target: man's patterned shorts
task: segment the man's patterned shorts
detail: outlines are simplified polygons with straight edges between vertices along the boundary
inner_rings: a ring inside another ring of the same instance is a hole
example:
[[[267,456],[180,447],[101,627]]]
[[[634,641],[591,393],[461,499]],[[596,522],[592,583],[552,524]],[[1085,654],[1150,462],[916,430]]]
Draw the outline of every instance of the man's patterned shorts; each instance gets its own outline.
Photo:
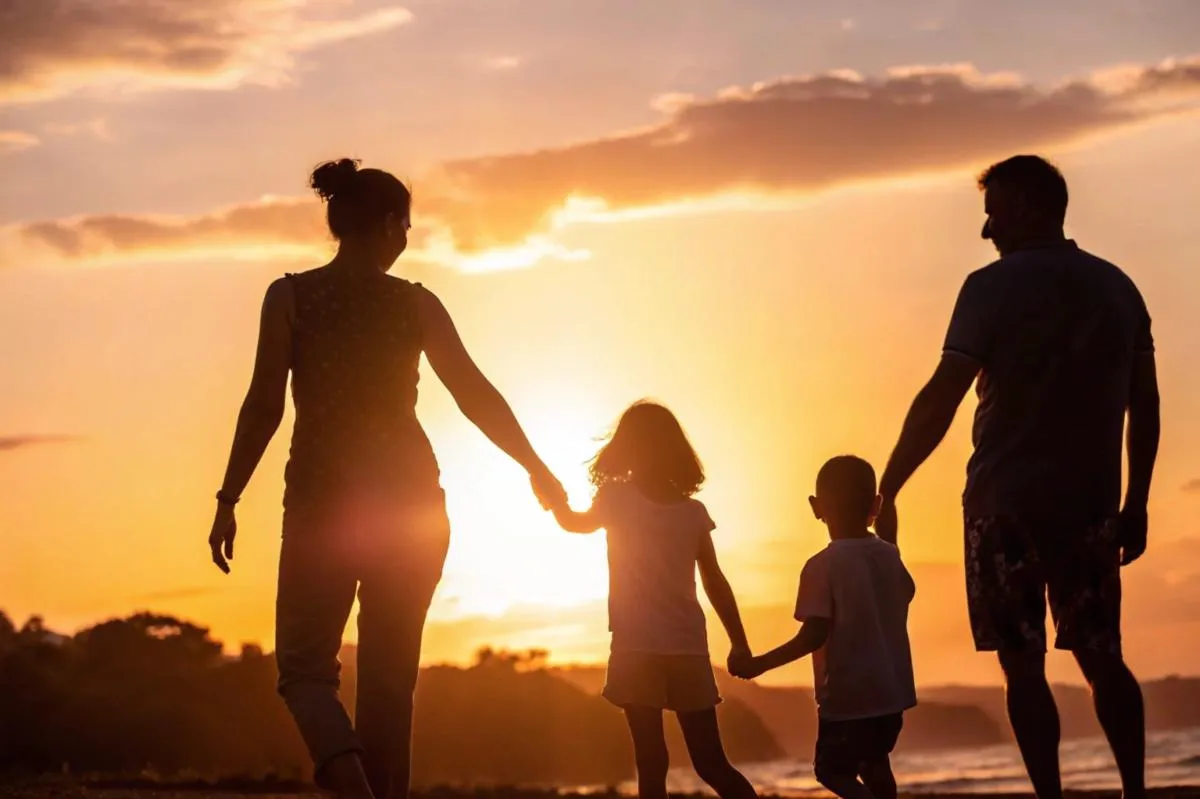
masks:
[[[1120,612],[1121,608],[1120,551],[1115,520],[1093,524],[1070,524],[1024,521],[1003,517],[966,517],[965,558],[969,613],[976,648],[981,651],[1046,651],[1048,641],[1045,621],[1047,600],[1056,631],[1055,648],[1068,651],[1121,654]]]

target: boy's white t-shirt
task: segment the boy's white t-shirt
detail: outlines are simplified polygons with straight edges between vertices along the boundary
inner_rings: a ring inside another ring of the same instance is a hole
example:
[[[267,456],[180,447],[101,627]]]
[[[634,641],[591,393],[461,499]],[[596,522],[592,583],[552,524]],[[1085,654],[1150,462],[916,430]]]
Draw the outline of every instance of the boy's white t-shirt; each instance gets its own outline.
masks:
[[[668,504],[652,501],[632,484],[608,484],[598,494],[593,508],[607,533],[609,572],[609,621],[613,651],[708,656],[705,615],[696,595],[696,565],[701,542],[716,527],[703,504],[694,498]]]
[[[877,717],[901,712],[917,705],[907,624],[908,608],[915,594],[915,585],[894,546],[873,536],[837,540],[809,560],[802,572],[795,615],[799,621],[817,617],[830,619],[829,637],[823,648],[813,654],[814,683],[819,717],[830,720],[848,720]]]

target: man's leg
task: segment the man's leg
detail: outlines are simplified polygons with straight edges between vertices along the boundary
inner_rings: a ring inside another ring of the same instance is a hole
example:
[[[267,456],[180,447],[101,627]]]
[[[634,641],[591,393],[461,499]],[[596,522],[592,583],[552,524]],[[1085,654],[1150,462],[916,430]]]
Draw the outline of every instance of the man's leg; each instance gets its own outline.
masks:
[[[1119,770],[1125,799],[1142,799],[1145,793],[1145,727],[1143,698],[1137,681],[1123,660],[1120,629],[1121,595],[1119,544],[1116,525],[1102,523],[1058,539],[1066,543],[1050,571],[1050,601],[1057,628],[1056,647],[1072,651],[1091,689],[1097,716],[1109,743]]]
[[[1037,799],[1061,799],[1062,793],[1059,760],[1060,723],[1054,698],[1045,674],[1045,654],[1040,652],[1000,651],[999,658],[1006,680],[1006,696],[1008,716]]]
[[[1125,799],[1142,799],[1145,794],[1145,727],[1143,699],[1139,684],[1121,657],[1105,653],[1076,652],[1075,657],[1091,689],[1096,713],[1113,753],[1120,775]]]
[[[1037,799],[1061,799],[1062,793],[1058,754],[1060,728],[1056,705],[1045,674],[1046,628],[1046,584],[1044,568],[1034,543],[1037,531],[1013,519],[992,517],[967,520],[965,561],[969,612],[976,649],[997,652],[1005,677],[1009,719]]]

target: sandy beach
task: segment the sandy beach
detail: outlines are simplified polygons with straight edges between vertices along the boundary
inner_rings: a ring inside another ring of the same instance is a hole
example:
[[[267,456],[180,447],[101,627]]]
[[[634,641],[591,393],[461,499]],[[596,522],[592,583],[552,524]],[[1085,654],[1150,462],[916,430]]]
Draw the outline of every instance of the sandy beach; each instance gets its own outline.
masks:
[[[205,785],[201,782],[157,785],[138,781],[99,781],[43,780],[29,782],[0,783],[0,797],[11,799],[268,799],[272,797],[317,797],[328,796],[309,786],[298,783],[261,783]],[[443,788],[412,792],[412,799],[628,799],[632,795],[611,791],[585,794],[520,788],[468,789]],[[1032,794],[1022,793],[969,794],[965,793],[931,793],[911,794],[901,793],[901,797],[916,799],[976,799],[982,795],[992,799],[1032,799]],[[1200,786],[1177,786],[1149,789],[1149,799],[1200,799]],[[1119,799],[1120,793],[1113,791],[1083,792],[1067,791],[1065,796],[1080,799]],[[712,799],[708,794],[672,794],[679,799]],[[762,799],[772,799],[768,794]]]

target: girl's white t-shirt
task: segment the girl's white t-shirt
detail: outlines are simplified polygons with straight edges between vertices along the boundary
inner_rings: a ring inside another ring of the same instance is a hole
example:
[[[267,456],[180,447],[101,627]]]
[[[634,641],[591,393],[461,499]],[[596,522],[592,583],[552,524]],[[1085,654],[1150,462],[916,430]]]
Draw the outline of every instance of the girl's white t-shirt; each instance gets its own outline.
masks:
[[[708,656],[708,647],[705,616],[696,594],[696,564],[702,541],[716,527],[703,504],[694,498],[668,504],[654,502],[632,484],[607,484],[598,493],[593,507],[607,533],[609,572],[609,625],[612,636],[612,651]]]

